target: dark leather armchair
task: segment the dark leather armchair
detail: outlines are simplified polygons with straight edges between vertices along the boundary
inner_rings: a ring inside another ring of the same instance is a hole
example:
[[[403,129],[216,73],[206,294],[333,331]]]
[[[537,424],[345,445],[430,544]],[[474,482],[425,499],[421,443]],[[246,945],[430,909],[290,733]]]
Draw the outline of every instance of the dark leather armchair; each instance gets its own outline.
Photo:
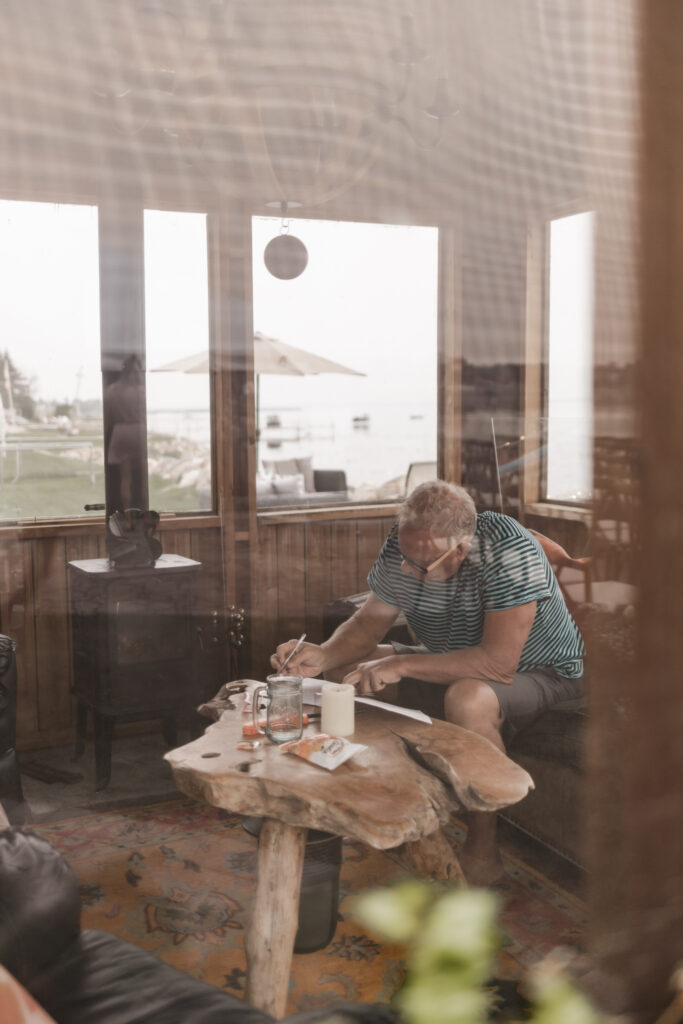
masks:
[[[28,809],[24,800],[18,763],[15,748],[16,730],[17,673],[16,668],[15,643],[11,638],[0,634],[0,802],[10,822],[14,824],[21,824],[28,820]]]
[[[61,853],[44,838],[25,829],[11,828],[0,831],[0,961],[58,1024],[252,1024],[273,1024],[273,1018],[229,993],[201,981],[163,962],[158,957],[112,934],[91,929],[80,930],[81,901],[77,876]],[[287,1024],[396,1024],[396,1015],[385,1005],[345,1003],[288,1017]]]

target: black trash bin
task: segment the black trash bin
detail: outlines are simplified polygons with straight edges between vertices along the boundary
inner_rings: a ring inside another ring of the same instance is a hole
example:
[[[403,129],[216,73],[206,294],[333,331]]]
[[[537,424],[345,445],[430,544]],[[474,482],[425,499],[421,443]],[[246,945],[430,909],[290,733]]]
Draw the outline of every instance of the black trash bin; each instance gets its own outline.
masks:
[[[306,843],[299,903],[298,928],[293,951],[298,954],[314,952],[323,948],[330,943],[335,933],[338,915],[339,881],[342,858],[342,837],[322,831],[309,830]],[[262,818],[243,818],[243,828],[252,835],[259,836]]]
[[[298,927],[294,948],[295,953],[313,952],[323,948],[331,942],[336,929],[338,913],[339,881],[342,857],[342,837],[321,831],[309,830],[305,851],[299,905]]]

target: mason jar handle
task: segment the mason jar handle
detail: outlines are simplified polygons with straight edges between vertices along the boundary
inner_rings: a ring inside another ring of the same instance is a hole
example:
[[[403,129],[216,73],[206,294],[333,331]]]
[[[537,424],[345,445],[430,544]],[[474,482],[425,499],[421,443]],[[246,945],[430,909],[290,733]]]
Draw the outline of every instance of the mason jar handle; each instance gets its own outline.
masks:
[[[264,694],[268,700],[268,688],[265,686],[260,686],[255,689],[252,694],[252,719],[254,727],[259,734],[265,735],[267,730],[260,728],[258,720],[259,710],[259,701],[261,694]]]

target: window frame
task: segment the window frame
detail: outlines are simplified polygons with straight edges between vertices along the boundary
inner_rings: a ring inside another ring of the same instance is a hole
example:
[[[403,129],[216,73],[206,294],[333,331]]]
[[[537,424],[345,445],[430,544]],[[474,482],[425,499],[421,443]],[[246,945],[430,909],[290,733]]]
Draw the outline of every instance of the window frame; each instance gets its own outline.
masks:
[[[461,462],[460,431],[443,428],[446,417],[453,423],[461,418],[461,366],[462,352],[460,264],[461,254],[454,227],[435,218],[430,223],[406,224],[403,220],[390,221],[357,215],[343,216],[331,209],[323,214],[312,208],[299,216],[289,218],[289,229],[294,231],[298,220],[405,227],[431,228],[436,230],[436,330],[434,399],[436,410],[436,433],[435,437],[436,475],[440,478],[459,479]],[[254,470],[249,481],[250,506],[255,510],[256,520],[266,523],[378,517],[390,515],[399,509],[404,497],[383,499],[377,498],[349,500],[342,503],[286,504],[258,505],[256,490],[256,444],[254,456]],[[246,214],[250,229],[250,274],[253,263],[252,238],[252,219],[265,217],[278,221],[277,216],[260,208],[251,208]],[[250,412],[255,435],[257,431],[255,395]],[[251,289],[253,322],[253,280]]]
[[[547,429],[544,424],[548,417],[549,330],[550,324],[550,230],[553,221],[584,213],[592,213],[597,218],[595,207],[584,196],[566,203],[551,207],[527,226],[526,251],[526,293],[523,390],[523,458],[520,476],[520,489],[523,509],[528,513],[589,522],[591,499],[580,501],[559,500],[547,496]],[[540,459],[532,456],[538,451],[542,452]]]
[[[98,227],[98,269],[100,300],[99,356],[102,375],[102,401],[106,385],[118,377],[119,371],[106,366],[115,351],[119,366],[122,355],[140,354],[146,371],[144,293],[144,211],[149,210],[202,214],[206,217],[207,235],[207,297],[209,313],[209,414],[210,422],[211,508],[203,510],[172,511],[161,513],[161,520],[182,520],[189,525],[215,525],[219,520],[219,495],[217,442],[216,355],[217,348],[216,323],[218,243],[215,225],[217,214],[214,205],[208,202],[201,205],[176,202],[173,198],[150,195],[139,195],[125,202],[120,196],[106,197],[89,192],[63,192],[29,187],[25,189],[1,188],[0,199],[11,202],[27,202],[51,205],[81,205],[94,207],[97,211]],[[92,526],[100,532],[107,513],[110,477],[104,460],[105,510],[62,516],[28,516],[0,521],[0,529],[24,534],[67,533]],[[148,486],[146,423],[142,456],[144,468],[144,491]],[[137,220],[139,227],[137,238],[126,217]],[[124,244],[127,258],[121,262],[118,242]],[[125,336],[129,341],[123,350],[120,339]],[[134,250],[138,258],[130,259]],[[103,422],[103,444],[106,428]]]

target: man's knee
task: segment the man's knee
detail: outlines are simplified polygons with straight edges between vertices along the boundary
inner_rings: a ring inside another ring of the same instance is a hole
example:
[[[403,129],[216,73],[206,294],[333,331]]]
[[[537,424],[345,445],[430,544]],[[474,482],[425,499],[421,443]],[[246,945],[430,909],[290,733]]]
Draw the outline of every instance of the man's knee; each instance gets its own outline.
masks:
[[[446,720],[467,728],[482,722],[493,725],[499,729],[502,724],[502,719],[499,702],[495,693],[487,683],[478,679],[461,679],[449,685],[445,695],[444,702]]]

